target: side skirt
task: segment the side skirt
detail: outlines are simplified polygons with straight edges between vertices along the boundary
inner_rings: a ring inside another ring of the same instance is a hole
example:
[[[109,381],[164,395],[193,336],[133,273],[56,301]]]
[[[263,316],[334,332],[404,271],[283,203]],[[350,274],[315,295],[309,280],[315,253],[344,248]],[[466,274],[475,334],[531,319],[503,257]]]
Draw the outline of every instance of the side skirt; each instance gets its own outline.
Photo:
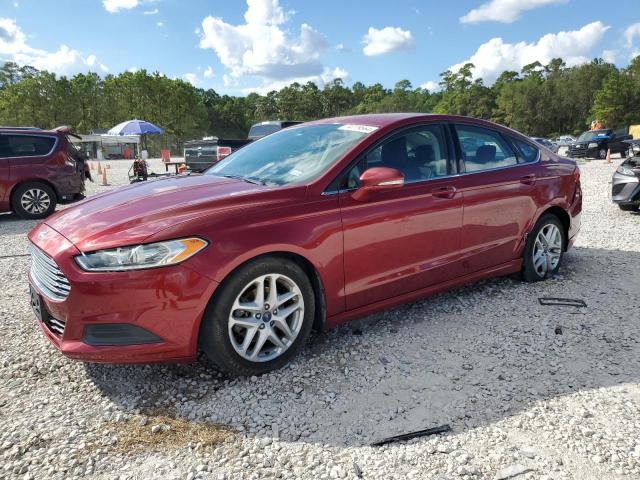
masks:
[[[325,323],[325,330],[329,330],[350,320],[367,315],[402,304],[420,299],[448,290],[484,279],[512,274],[520,271],[522,267],[522,259],[517,259],[506,263],[445,282],[395,297],[364,306],[338,314],[328,318]]]

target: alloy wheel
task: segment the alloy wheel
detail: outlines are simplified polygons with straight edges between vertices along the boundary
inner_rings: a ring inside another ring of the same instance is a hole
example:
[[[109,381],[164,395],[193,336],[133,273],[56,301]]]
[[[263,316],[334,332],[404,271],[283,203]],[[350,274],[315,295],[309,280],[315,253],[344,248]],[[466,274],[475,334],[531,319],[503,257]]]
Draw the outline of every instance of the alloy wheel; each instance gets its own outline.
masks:
[[[545,277],[556,269],[560,261],[562,253],[562,235],[559,228],[554,224],[550,223],[543,226],[538,233],[533,248],[533,265],[536,272],[541,278]]]
[[[30,214],[34,214],[35,215],[44,213],[51,205],[51,198],[47,192],[38,188],[31,188],[24,192],[20,199],[20,203],[23,209]]]
[[[228,332],[232,346],[241,357],[252,362],[266,362],[277,358],[292,345],[300,332],[304,317],[304,301],[302,293],[297,284],[287,276],[275,273],[260,276],[247,284],[235,299],[228,318]]]

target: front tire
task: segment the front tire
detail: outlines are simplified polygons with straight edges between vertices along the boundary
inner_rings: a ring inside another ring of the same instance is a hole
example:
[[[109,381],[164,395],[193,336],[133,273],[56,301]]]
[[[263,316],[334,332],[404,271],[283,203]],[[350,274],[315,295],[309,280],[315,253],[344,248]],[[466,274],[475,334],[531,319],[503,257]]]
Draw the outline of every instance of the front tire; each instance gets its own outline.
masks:
[[[18,186],[13,193],[11,201],[12,209],[20,218],[31,220],[44,218],[52,214],[56,207],[57,203],[57,198],[55,193],[51,187],[44,183],[40,182],[28,182]]]
[[[241,376],[258,375],[280,368],[298,353],[310,334],[314,318],[315,300],[313,288],[307,276],[299,266],[290,261],[272,257],[265,257],[247,263],[234,272],[222,283],[206,309],[200,330],[199,345],[208,358],[228,373]]]
[[[527,238],[523,260],[523,277],[525,281],[532,282],[543,280],[556,274],[561,266],[566,242],[564,227],[558,217],[552,214],[545,214],[539,220]]]
[[[607,155],[607,150],[603,149],[600,149],[598,155],[599,155],[599,159],[603,159],[602,160],[606,159]]]

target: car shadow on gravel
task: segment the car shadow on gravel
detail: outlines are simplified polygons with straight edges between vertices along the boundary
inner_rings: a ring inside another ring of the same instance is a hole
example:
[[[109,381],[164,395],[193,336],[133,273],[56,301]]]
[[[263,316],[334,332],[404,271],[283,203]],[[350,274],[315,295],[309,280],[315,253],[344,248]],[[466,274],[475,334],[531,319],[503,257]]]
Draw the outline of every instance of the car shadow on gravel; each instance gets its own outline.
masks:
[[[0,213],[0,237],[8,235],[14,235],[25,234],[38,224],[39,220],[25,220],[12,213]]]
[[[229,378],[204,361],[191,365],[124,366],[86,365],[86,373],[101,392],[126,412],[141,414],[159,408],[169,408],[180,418],[226,425],[255,436],[338,445],[363,445],[387,436],[450,423],[455,432],[490,425],[505,418],[530,411],[538,402],[638,380],[640,326],[634,314],[640,308],[640,253],[577,247],[568,254],[560,277],[531,285],[510,277],[481,282],[356,321],[327,333],[315,333],[304,352],[285,368],[258,378]],[[587,308],[540,306],[538,297],[563,297],[584,299]]]

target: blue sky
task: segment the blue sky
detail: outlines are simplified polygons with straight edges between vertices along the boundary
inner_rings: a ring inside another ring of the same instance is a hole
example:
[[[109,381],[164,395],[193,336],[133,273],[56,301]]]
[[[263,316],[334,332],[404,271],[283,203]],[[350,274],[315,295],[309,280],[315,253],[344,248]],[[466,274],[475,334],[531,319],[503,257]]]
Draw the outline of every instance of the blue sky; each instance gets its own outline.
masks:
[[[637,0],[611,0],[605,3],[593,0],[461,0],[457,1],[401,0],[325,0],[321,1],[277,0],[0,0],[0,59],[28,63],[63,74],[92,70],[103,74],[143,68],[188,80],[201,88],[212,88],[221,93],[240,94],[277,88],[294,81],[314,81],[321,85],[337,76],[367,84],[379,82],[388,87],[405,77],[415,86],[434,88],[441,72],[470,60],[477,66],[474,74],[491,83],[497,74],[506,68],[517,69],[535,59],[544,62],[558,55],[575,65],[599,56],[624,67],[632,55],[640,53],[640,13]]]

